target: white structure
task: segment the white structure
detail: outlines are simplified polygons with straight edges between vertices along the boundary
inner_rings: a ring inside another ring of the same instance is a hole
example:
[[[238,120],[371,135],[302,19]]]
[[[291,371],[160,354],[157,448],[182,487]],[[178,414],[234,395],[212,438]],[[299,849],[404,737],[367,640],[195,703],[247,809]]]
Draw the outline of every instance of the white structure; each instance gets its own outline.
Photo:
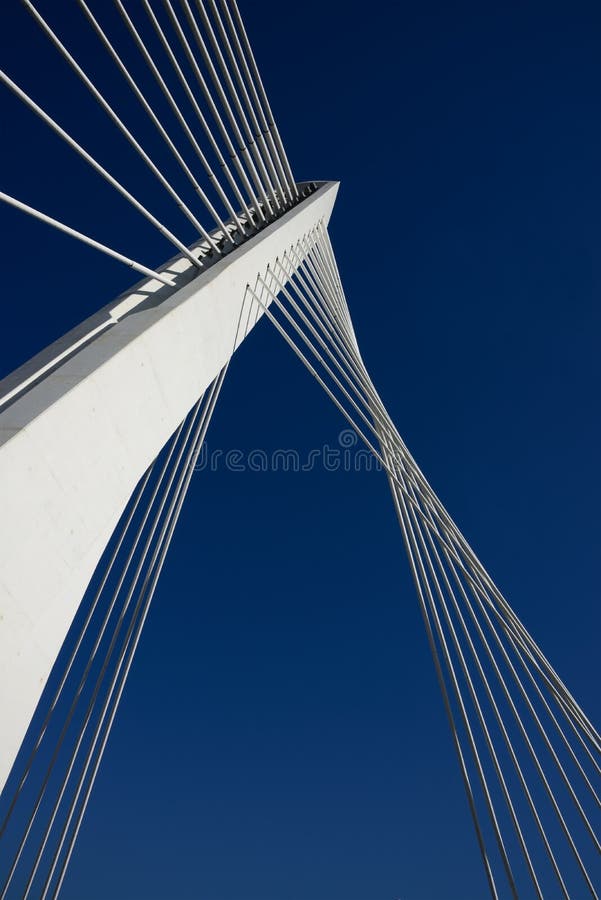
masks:
[[[490,893],[495,899],[503,882],[515,898],[530,890],[535,897],[596,895],[587,855],[601,846],[592,824],[598,811],[601,738],[486,571],[428,483],[387,412],[363,363],[327,229],[338,183],[295,183],[235,0],[163,0],[161,15],[145,0],[133,15],[122,0],[115,0],[124,24],[123,47],[116,48],[85,0],[74,0],[170,154],[189,190],[185,197],[121,118],[31,0],[22,0],[31,16],[199,236],[189,247],[9,76],[0,70],[0,82],[179,250],[178,255],[157,272],[4,192],[0,200],[94,247],[146,275],[144,280],[0,383],[0,790],[0,841],[17,829],[9,852],[0,857],[0,900],[22,879],[19,896],[55,897],[59,892],[186,491],[232,354],[261,317],[268,318],[386,470],[440,687]],[[33,715],[56,660],[62,660],[68,657],[49,706]],[[149,84],[160,90],[171,118],[167,127],[156,112]],[[81,632],[70,648],[65,638],[83,599]],[[135,79],[141,56],[148,70],[148,82]],[[85,589],[102,569],[93,598]],[[33,716],[34,725],[18,753]]]
[[[3,486],[0,538],[2,565],[0,572],[0,718],[3,736],[0,745],[0,789],[4,784],[47,679],[82,596],[103,551],[135,487],[154,458],[263,313],[245,290],[286,250],[322,222],[327,225],[337,191],[337,183],[326,183],[278,220],[199,274],[185,257],[178,256],[160,270],[175,276],[176,288],[166,287],[155,279],[142,280],[129,292],[44,351],[0,384],[0,421],[0,482]],[[14,397],[15,385],[31,384]]]

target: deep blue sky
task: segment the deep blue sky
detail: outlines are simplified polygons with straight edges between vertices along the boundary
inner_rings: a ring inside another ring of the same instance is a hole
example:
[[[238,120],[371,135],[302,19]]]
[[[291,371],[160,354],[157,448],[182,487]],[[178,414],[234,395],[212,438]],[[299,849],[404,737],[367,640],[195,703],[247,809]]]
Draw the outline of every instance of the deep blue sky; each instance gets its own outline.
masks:
[[[598,3],[574,2],[372,4],[307,0],[302,5],[240,1],[296,177],[341,180],[331,233],[364,357],[410,448],[471,543],[585,709],[597,714],[599,484],[600,92]],[[221,471],[196,475],[132,672],[63,894],[66,900],[192,900],[469,900],[485,896],[485,886],[444,715],[385,479],[374,473],[241,474]],[[7,372],[130,284],[129,272],[4,208],[0,212],[4,249],[1,371]],[[234,358],[210,432],[210,448],[310,449],[336,443],[342,419],[266,321]],[[3,188],[153,266],[172,253],[164,242],[4,92],[1,96]],[[8,0],[0,15],[1,64],[189,239],[193,237],[39,35],[16,0]],[[77,33],[88,64],[126,114],[134,110],[71,2],[43,4],[69,39]]]

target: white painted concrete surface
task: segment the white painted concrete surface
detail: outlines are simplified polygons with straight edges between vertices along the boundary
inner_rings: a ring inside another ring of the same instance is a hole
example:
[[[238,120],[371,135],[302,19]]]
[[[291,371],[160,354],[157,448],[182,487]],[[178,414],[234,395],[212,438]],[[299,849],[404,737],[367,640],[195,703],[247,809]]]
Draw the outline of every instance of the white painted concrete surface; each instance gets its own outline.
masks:
[[[49,675],[95,567],[139,479],[158,452],[244,338],[243,331],[236,335],[247,282],[254,286],[257,275],[321,220],[328,222],[337,191],[338,183],[326,183],[306,200],[208,270],[189,280],[187,259],[173,260],[165,269],[181,271],[188,284],[173,290],[147,280],[0,383],[0,398],[14,392],[15,386],[42,370],[43,375],[0,412],[0,790],[5,783]],[[94,330],[95,336],[65,359],[65,349]],[[148,296],[157,305],[136,310],[136,303]],[[105,329],[97,327],[108,318],[117,319],[123,319]]]

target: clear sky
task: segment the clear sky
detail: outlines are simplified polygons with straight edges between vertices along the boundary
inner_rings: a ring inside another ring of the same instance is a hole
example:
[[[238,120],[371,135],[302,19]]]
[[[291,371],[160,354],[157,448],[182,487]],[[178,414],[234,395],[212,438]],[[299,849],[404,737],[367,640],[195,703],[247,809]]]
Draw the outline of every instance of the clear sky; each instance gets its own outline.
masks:
[[[239,0],[297,179],[339,179],[341,187],[330,230],[364,358],[410,449],[480,557],[584,708],[598,719],[600,481],[599,477],[600,95],[598,3],[590,2],[436,2],[377,4],[315,0],[297,4]],[[476,900],[487,893],[470,819],[385,478],[374,472],[231,472],[222,465],[195,475],[104,760],[62,896],[74,900]],[[0,209],[4,249],[1,376],[131,284],[130,272],[9,210]],[[296,449],[302,454],[337,443],[344,421],[268,323],[264,321],[233,360],[209,434],[209,450]],[[170,247],[5,92],[0,94],[2,188],[152,266],[171,255]],[[191,242],[193,235],[41,37],[17,0],[8,0],[0,12],[1,65],[139,193],[153,198],[153,209]],[[48,1],[40,5],[67,37],[85,49],[82,56],[126,116],[145,127],[72,2]]]

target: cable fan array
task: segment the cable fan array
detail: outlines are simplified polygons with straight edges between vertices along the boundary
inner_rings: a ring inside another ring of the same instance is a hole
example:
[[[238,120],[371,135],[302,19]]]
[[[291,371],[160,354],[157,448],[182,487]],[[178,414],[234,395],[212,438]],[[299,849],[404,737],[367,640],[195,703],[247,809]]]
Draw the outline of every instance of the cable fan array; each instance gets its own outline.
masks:
[[[291,248],[247,291],[386,470],[455,747],[491,896],[502,897],[503,883],[513,897],[597,896],[592,875],[601,847],[594,825],[599,819],[600,736],[488,574],[422,474],[387,412],[362,361],[327,229],[322,223]]]
[[[114,0],[123,24],[119,49],[85,0],[74,0],[106,51],[110,65],[116,68],[167,149],[177,170],[184,174],[190,195],[186,199],[174,185],[174,177],[157,163],[145,140],[136,135],[32,0],[20,0],[38,26],[162,188],[206,244],[201,254],[195,253],[91,153],[1,68],[0,81],[9,90],[133,207],[200,271],[203,267],[203,256],[221,256],[302,199],[282,143],[240,13],[235,0],[183,1],[176,5],[169,0],[162,0],[162,15],[150,0],[141,0],[143,15],[133,13],[122,0]],[[171,285],[171,279],[13,196],[0,191],[0,200],[100,251],[139,272]],[[170,113],[160,115],[148,85],[152,85]],[[146,79],[134,76],[134,67],[144,62]]]
[[[89,798],[181,509],[226,373],[224,368],[181,425],[142,479],[125,512],[84,599],[46,689],[27,738],[2,797],[0,833],[3,857],[1,897],[58,896]]]

